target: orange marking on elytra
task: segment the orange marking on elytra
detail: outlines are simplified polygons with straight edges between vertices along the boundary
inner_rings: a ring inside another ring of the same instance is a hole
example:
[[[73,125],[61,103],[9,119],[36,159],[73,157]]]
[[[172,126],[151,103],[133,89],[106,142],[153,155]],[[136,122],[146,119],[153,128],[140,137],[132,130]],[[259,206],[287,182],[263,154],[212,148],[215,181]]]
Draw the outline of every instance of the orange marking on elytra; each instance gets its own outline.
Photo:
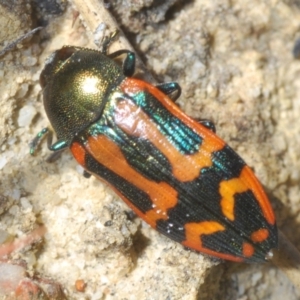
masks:
[[[245,183],[239,179],[241,178],[234,178],[227,181],[222,181],[219,186],[219,192],[222,198],[220,202],[221,208],[224,215],[226,217],[231,221],[234,221],[235,217],[234,212],[235,201],[234,198],[235,194],[244,192],[248,190],[249,188],[248,186],[244,184]]]
[[[221,224],[219,222],[213,221],[205,221],[201,222],[197,222],[187,223],[185,226],[187,240],[192,241],[199,243],[199,237],[203,234],[212,234],[219,231],[224,231],[225,227]]]
[[[76,142],[73,142],[70,147],[70,149],[73,155],[77,161],[77,162],[83,166],[85,165],[85,156],[86,152],[83,146],[80,144]]]
[[[218,140],[213,143],[209,138],[204,139],[198,152],[190,155],[185,155],[175,148],[171,143],[159,130],[156,124],[138,107],[132,102],[128,100],[119,102],[116,107],[114,113],[114,118],[117,125],[128,134],[130,135],[149,140],[159,151],[165,155],[171,164],[174,177],[183,182],[194,180],[198,177],[202,168],[212,166],[211,153],[221,149],[224,147],[224,143]]]
[[[202,235],[209,235],[213,234],[217,232],[226,230],[226,228],[221,224],[215,221],[205,221],[197,223],[187,223],[185,226],[186,240],[181,243],[187,247],[204,253],[224,259],[239,262],[243,261],[243,258],[236,256],[211,250],[212,249],[205,248],[202,243],[201,238]]]
[[[234,221],[235,217],[234,212],[235,202],[234,198],[235,194],[246,192],[248,190],[252,191],[262,210],[264,216],[268,222],[273,225],[275,224],[275,217],[272,208],[268,199],[261,185],[250,168],[246,164],[243,168],[239,177],[224,181],[220,182],[219,191],[222,198],[220,203],[221,207],[223,213],[229,220]]]
[[[161,182],[157,183],[146,178],[128,164],[122,152],[116,144],[104,135],[101,135],[96,137],[89,137],[86,147],[88,151],[98,162],[106,167],[149,195],[150,198],[153,204],[153,209],[144,214],[138,211],[138,214],[154,228],[156,225],[156,221],[160,219],[168,219],[168,210],[177,204],[177,191],[165,182]],[[137,210],[131,203],[130,207],[135,211]],[[128,205],[128,200],[123,198]]]
[[[243,245],[243,251],[242,249],[243,254],[245,257],[249,257],[253,256],[253,255],[255,251],[254,246],[249,243],[244,242]]]
[[[251,240],[255,243],[259,243],[265,241],[269,236],[269,231],[267,229],[263,228],[261,229],[260,229],[256,231],[251,234]]]
[[[197,249],[201,251],[202,248],[201,235],[209,235],[215,233],[219,231],[224,231],[225,227],[221,224],[215,221],[204,221],[202,222],[194,222],[188,223],[184,225],[185,231],[186,239],[182,244],[192,248]]]
[[[265,193],[260,183],[256,177],[251,169],[247,166],[246,165],[243,169],[240,177],[251,190],[255,196],[259,204],[265,218],[269,224],[274,225],[275,225],[275,216],[272,208],[268,198]]]

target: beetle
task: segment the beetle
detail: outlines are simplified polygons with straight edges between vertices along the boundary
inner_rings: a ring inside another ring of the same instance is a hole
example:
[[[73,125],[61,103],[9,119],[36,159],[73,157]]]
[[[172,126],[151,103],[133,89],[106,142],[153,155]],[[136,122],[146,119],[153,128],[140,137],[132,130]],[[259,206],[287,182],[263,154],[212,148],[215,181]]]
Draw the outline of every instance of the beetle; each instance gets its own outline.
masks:
[[[205,120],[197,121],[187,116],[175,103],[181,92],[180,86],[174,82],[160,84],[156,86],[134,77],[135,67],[135,54],[127,49],[108,54],[108,48],[114,36],[110,36],[104,42],[101,50],[94,50],[72,46],[65,46],[50,56],[40,76],[40,83],[43,90],[43,100],[46,113],[57,136],[57,141],[52,144],[50,136],[48,147],[55,152],[69,148],[77,162],[84,167],[87,175],[93,175],[105,182],[119,195],[136,214],[159,232],[191,249],[223,259],[240,262],[265,262],[272,253],[272,249],[277,247],[277,230],[275,218],[271,205],[261,185],[251,169],[226,143],[215,134],[213,122]],[[41,131],[31,145],[32,154],[38,141],[48,131],[47,127]],[[122,67],[116,60],[121,56],[125,56]]]

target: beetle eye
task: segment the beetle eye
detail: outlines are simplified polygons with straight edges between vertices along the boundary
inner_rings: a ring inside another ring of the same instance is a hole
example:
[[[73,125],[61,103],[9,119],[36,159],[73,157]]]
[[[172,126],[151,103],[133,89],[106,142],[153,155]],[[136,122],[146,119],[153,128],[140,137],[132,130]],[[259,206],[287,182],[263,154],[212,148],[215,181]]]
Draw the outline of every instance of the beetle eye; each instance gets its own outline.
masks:
[[[64,61],[71,57],[76,50],[74,47],[65,47],[61,48],[58,52],[57,50],[57,58],[56,56],[57,61]]]
[[[69,58],[76,52],[76,48],[74,47],[66,46],[54,52],[47,60],[45,67],[40,76],[40,83],[43,89],[47,83],[48,79],[48,77],[51,77],[56,71],[60,69]]]

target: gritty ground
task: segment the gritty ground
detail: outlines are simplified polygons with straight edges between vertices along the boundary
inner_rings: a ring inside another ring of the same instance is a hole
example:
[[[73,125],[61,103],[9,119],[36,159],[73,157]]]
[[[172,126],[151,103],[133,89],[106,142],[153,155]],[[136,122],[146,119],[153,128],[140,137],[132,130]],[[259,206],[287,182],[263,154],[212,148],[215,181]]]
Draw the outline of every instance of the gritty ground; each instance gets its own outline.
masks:
[[[44,162],[50,151],[42,144],[35,158],[29,155],[28,143],[36,133],[48,124],[43,108],[38,80],[45,61],[51,52],[67,44],[89,47],[93,45],[88,32],[74,12],[76,8],[70,4],[47,20],[48,26],[24,45],[0,57],[0,151],[0,243],[29,233],[41,223],[48,228],[44,240],[23,252],[14,254],[13,258],[26,260],[28,271],[51,278],[61,284],[68,299],[191,299],[260,300],[299,299],[300,295],[281,271],[270,265],[241,265],[219,262],[206,256],[188,251],[149,228],[143,221],[128,217],[128,209],[108,187],[93,178],[84,179],[81,169],[67,151],[53,165]],[[195,1],[165,1],[164,5],[159,5],[154,1],[111,1],[111,10],[151,72],[159,82],[178,81],[183,89],[179,104],[186,113],[196,118],[206,118],[215,122],[218,134],[234,148],[254,170],[268,192],[278,220],[278,226],[299,249],[300,245],[299,219],[300,195],[300,61],[294,58],[292,51],[299,34],[300,7],[297,1]],[[23,21],[6,13],[7,7],[0,2],[0,8],[6,9],[0,16],[6,36],[0,36],[0,47],[32,28],[30,13],[24,14]],[[75,281],[81,279],[87,284],[84,293],[75,290]],[[35,8],[32,1],[32,10],[37,9],[40,23],[46,10]]]

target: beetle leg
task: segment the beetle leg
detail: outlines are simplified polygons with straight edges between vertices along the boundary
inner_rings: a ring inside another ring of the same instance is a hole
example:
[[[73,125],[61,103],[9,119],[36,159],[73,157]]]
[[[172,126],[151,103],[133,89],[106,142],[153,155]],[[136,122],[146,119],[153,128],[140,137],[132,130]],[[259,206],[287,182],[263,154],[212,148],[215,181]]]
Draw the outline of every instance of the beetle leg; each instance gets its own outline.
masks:
[[[34,155],[37,148],[42,138],[47,135],[47,145],[49,150],[54,151],[54,153],[49,156],[46,160],[47,162],[51,163],[55,161],[60,155],[63,150],[68,146],[66,142],[64,141],[57,141],[56,143],[52,144],[52,142],[53,132],[47,128],[43,128],[29,144],[30,148],[30,155]]]
[[[180,85],[176,82],[168,82],[170,83],[165,83],[157,84],[156,87],[165,94],[169,96],[174,102],[180,97],[181,93],[181,89]]]
[[[47,145],[49,150],[52,151],[56,152],[59,151],[63,150],[68,147],[68,146],[67,142],[63,140],[60,140],[56,141],[53,145],[52,142],[52,133],[51,131],[47,138]]]
[[[55,151],[45,160],[49,163],[51,163],[57,160],[60,156],[62,151],[68,146],[66,142],[65,141],[61,141],[59,140],[53,144],[52,145],[53,132],[51,131],[47,131],[49,132],[47,138],[47,143],[48,149],[51,151]]]
[[[102,47],[101,52],[108,56],[109,58],[113,59],[121,55],[126,54],[126,57],[123,63],[123,73],[124,75],[129,77],[133,76],[135,69],[135,54],[131,51],[124,49],[122,49],[110,54],[107,53],[109,45],[110,45],[118,34],[118,30],[117,30],[113,32],[109,35],[109,36],[105,38],[102,44]]]
[[[37,148],[39,144],[43,137],[49,133],[49,129],[47,128],[43,128],[35,137],[29,144],[30,150],[30,154],[33,155],[34,155]]]
[[[47,164],[48,163],[52,163],[59,159],[63,150],[55,152],[54,152],[49,155],[46,159]]]
[[[110,45],[114,40],[117,36],[118,34],[118,30],[116,30],[112,32],[109,36],[105,37],[102,43],[102,49],[100,51],[106,55],[107,55],[107,52]]]
[[[129,77],[133,76],[135,69],[135,55],[134,53],[130,51],[125,49],[122,49],[108,55],[111,59],[113,59],[121,55],[126,54],[126,56],[123,63],[123,74],[128,77]]]
[[[85,170],[83,172],[83,176],[86,178],[90,178],[91,176],[91,174]]]
[[[208,129],[215,133],[216,133],[216,130],[215,125],[211,120],[203,119],[198,119],[197,122],[204,126]]]
[[[135,54],[132,52],[128,52],[125,59],[123,63],[123,73],[124,75],[129,77],[133,76],[133,75],[135,71]]]

